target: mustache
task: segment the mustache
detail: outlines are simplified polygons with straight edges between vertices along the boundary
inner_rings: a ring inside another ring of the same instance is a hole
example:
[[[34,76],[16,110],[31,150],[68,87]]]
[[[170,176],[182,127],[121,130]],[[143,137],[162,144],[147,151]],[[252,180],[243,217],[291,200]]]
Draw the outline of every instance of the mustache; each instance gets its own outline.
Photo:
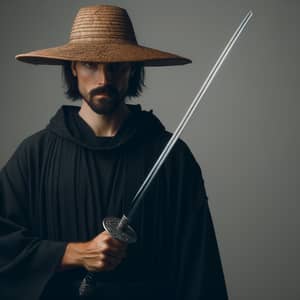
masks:
[[[111,84],[106,84],[108,85],[98,87],[94,89],[89,92],[91,98],[96,95],[99,94],[105,93],[112,96],[118,96],[119,93],[117,89]]]

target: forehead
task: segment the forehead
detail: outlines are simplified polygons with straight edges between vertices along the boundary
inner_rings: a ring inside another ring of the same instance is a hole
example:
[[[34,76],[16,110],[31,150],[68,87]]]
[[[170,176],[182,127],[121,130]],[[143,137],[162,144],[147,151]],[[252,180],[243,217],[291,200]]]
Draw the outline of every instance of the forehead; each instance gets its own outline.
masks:
[[[102,65],[105,66],[128,66],[128,67],[132,65],[132,63],[130,62],[117,62],[107,63],[92,61],[76,61],[77,63],[84,64]]]

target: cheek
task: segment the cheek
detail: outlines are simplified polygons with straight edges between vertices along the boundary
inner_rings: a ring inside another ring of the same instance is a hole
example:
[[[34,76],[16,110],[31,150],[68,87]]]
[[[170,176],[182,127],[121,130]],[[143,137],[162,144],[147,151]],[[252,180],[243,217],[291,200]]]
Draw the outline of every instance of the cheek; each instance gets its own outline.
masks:
[[[79,82],[84,85],[89,83],[91,81],[90,76],[86,74],[83,72],[78,77]]]
[[[78,86],[80,91],[85,92],[89,90],[91,84],[91,80],[88,75],[80,74],[82,75],[78,76]]]

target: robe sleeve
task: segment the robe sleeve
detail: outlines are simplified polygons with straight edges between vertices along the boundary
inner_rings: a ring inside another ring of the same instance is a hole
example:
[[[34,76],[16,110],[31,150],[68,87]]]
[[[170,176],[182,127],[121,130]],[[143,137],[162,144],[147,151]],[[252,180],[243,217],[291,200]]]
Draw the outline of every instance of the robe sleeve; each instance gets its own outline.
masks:
[[[208,198],[205,189],[201,169],[188,147],[184,144],[185,150],[183,156],[179,159],[180,177],[178,186],[182,187],[177,192],[178,199],[177,220],[177,230],[175,246],[177,250],[174,264],[177,268],[176,293],[176,299],[195,300],[210,300],[214,299],[223,300],[227,300],[228,298],[224,275],[213,223],[208,203]]]
[[[39,299],[44,287],[55,271],[65,251],[66,243],[58,241],[44,240],[32,235],[29,224],[29,183],[30,179],[28,176],[28,148],[23,141],[15,152],[0,172],[0,299],[28,299],[32,300]]]

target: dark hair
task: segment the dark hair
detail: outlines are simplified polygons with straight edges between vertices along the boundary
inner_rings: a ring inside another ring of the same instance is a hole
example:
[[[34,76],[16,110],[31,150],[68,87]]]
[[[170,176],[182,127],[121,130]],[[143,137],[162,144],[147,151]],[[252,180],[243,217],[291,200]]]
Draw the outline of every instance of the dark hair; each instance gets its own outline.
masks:
[[[145,73],[144,64],[141,62],[132,62],[132,73],[129,80],[127,92],[125,96],[130,98],[139,96],[143,90],[143,87],[145,87],[145,83],[144,81],[145,77]],[[62,67],[62,74],[64,82],[64,86],[66,86],[65,94],[71,101],[75,101],[82,98],[78,88],[77,78],[72,74],[71,65],[71,61],[64,61]]]

